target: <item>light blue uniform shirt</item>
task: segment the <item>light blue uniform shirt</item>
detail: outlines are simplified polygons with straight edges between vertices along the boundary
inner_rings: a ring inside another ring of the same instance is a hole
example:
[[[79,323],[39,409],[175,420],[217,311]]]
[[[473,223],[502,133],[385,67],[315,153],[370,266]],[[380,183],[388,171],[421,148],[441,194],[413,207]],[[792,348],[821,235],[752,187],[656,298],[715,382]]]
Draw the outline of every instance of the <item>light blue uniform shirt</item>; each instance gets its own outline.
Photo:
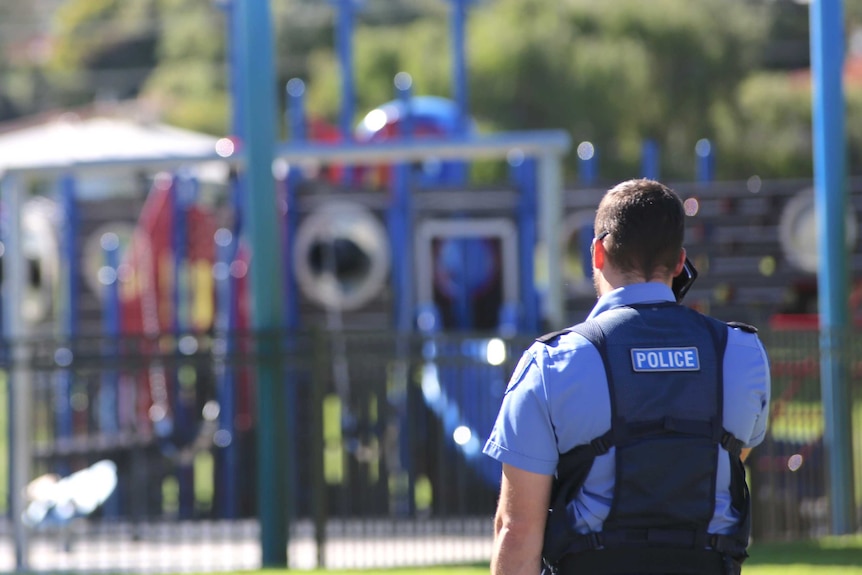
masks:
[[[556,346],[551,347],[537,342],[525,351],[510,379],[497,420],[483,451],[496,460],[527,471],[548,475],[554,474],[560,455],[601,435],[610,429],[611,410],[605,371],[598,350],[579,334],[568,333],[561,336]],[[770,392],[770,377],[767,355],[757,335],[728,326],[728,340],[724,360],[724,427],[750,448],[759,444],[765,436]],[[574,506],[575,528],[580,533],[599,531],[610,510],[614,482],[615,452],[613,448],[607,454],[597,457]],[[594,317],[611,308],[623,305],[675,301],[671,288],[661,283],[639,283],[617,289],[601,297],[588,317]],[[719,454],[715,513],[709,527],[709,532],[726,534],[732,532],[739,518],[731,507],[729,461],[722,448]]]

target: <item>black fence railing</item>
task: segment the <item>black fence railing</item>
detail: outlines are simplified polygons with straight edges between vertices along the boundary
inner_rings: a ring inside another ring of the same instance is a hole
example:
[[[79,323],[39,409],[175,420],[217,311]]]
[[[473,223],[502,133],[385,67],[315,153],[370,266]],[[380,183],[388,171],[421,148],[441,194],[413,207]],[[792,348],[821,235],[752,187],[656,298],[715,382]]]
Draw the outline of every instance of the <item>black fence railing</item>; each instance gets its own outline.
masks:
[[[530,339],[502,339],[480,335],[402,336],[390,333],[320,333],[221,337],[208,334],[144,339],[79,338],[72,342],[42,339],[21,344],[24,353],[3,355],[2,372],[27,379],[31,390],[31,477],[25,520],[30,534],[28,557],[31,569],[45,571],[137,571],[228,570],[258,567],[256,414],[255,362],[269,362],[282,376],[286,434],[281,443],[288,468],[289,560],[292,567],[352,567],[432,564],[488,560],[500,466],[479,453],[497,412],[509,375]],[[761,539],[804,539],[829,532],[829,524],[817,334],[804,331],[772,331],[761,333],[772,360],[773,401],[768,439],[748,459],[755,512],[754,536]],[[861,344],[850,337],[848,375],[852,388],[857,508],[862,494],[862,392],[853,347]],[[15,565],[9,536],[0,545],[0,569]],[[8,497],[8,469],[0,477]]]

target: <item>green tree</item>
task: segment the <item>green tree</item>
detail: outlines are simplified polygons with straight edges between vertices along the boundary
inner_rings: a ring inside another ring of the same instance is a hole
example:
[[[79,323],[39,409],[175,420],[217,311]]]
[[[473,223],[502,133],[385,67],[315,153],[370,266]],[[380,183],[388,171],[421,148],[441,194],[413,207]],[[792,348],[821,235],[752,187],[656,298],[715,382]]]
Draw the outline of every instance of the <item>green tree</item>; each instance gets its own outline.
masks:
[[[741,178],[757,175],[763,178],[809,178],[813,174],[812,111],[812,96],[810,75],[803,71],[790,75],[773,72],[758,72],[746,79],[739,89],[735,116],[729,117],[726,109],[716,108],[714,121],[721,128],[716,136],[720,153],[718,157],[723,172]],[[852,84],[845,86],[846,114],[845,122],[848,168],[849,173],[859,173],[862,162],[862,86]]]
[[[189,128],[222,134],[228,130],[230,113],[227,24],[224,10],[231,0],[67,0],[55,18],[56,49],[47,72],[58,102],[64,105],[77,105],[105,96],[128,98],[141,94],[161,105],[167,121]],[[332,51],[335,7],[320,0],[280,0],[271,4],[276,31],[276,73],[280,87],[293,77],[309,77],[309,68],[319,65],[319,53]],[[397,23],[408,24],[427,12],[428,6],[441,4],[438,0],[368,0],[362,3],[358,18],[375,26]]]
[[[223,133],[227,126],[228,108],[224,63],[225,27],[223,16],[217,4],[208,0],[68,0],[56,14],[56,48],[49,66],[50,80],[67,105],[86,103],[102,97],[125,99],[142,95],[161,105],[167,121],[189,128],[215,133]]]
[[[733,151],[746,148],[726,139],[727,133],[740,133],[746,124],[760,125],[750,117],[751,96],[740,94],[750,73],[762,64],[783,65],[766,57],[788,37],[794,47],[807,42],[807,8],[785,3],[769,4],[739,0],[728,2],[665,0],[646,3],[633,0],[601,3],[585,0],[502,0],[473,9],[468,37],[471,74],[471,111],[487,129],[567,128],[576,140],[592,140],[599,149],[603,172],[608,178],[637,174],[641,142],[649,136],[662,144],[663,172],[673,177],[692,178],[694,167],[693,144],[704,135],[719,140],[720,176],[733,177],[744,165],[733,158]],[[392,76],[403,69],[414,75],[416,93],[451,94],[448,25],[444,8],[394,27],[364,23],[356,35],[357,115],[392,97]],[[339,69],[326,42],[309,58],[309,105],[314,113],[335,119],[339,105]]]
[[[599,151],[602,164],[617,167],[621,151],[631,145],[632,134],[637,132],[637,113],[654,113],[657,101],[649,95],[648,56],[638,41],[627,38],[611,39],[598,34],[580,34],[573,22],[571,8],[561,4],[549,10],[545,2],[533,0],[528,2],[501,2],[498,9],[474,19],[471,28],[470,45],[473,68],[471,88],[476,113],[485,115],[491,125],[503,129],[560,128],[570,130],[574,143],[584,140],[592,141]],[[502,36],[507,42],[493,42]]]
[[[356,108],[360,116],[383,103],[393,99],[395,92],[393,81],[395,74],[407,70],[414,78],[415,94],[448,94],[449,88],[450,60],[444,56],[448,40],[445,19],[429,17],[399,26],[361,26],[357,31],[355,40],[354,73],[357,83],[357,97]],[[340,106],[340,67],[330,50],[318,50],[311,57],[309,96],[309,111],[313,114],[335,120]]]
[[[0,121],[11,119],[32,111],[34,103],[39,101],[40,96],[34,89],[35,64],[32,53],[33,43],[43,32],[40,19],[32,2],[1,2],[0,7]]]
[[[57,10],[54,21],[54,49],[46,70],[48,83],[58,96],[59,103],[69,105],[87,103],[97,97],[126,98],[136,95],[155,64],[155,47],[160,30],[156,9],[155,0],[140,0],[133,2],[118,0],[69,0]]]
[[[167,122],[188,128],[215,134],[227,133],[230,115],[230,104],[228,92],[228,70],[226,64],[226,24],[223,11],[210,0],[157,0],[160,29],[156,53],[158,64],[152,72],[143,88],[143,95],[159,103]]]
[[[762,67],[770,69],[784,69],[789,70],[807,68],[809,63],[809,6],[800,3],[788,1],[773,2],[768,5],[769,21],[765,34],[765,41],[760,63]]]
[[[844,0],[843,5],[845,15],[845,19],[849,27],[857,27],[862,25],[862,0]]]
[[[800,60],[799,45],[807,43],[807,9],[784,2],[765,3],[748,0],[613,0],[499,0],[474,4],[469,13],[468,48],[471,113],[485,130],[563,128],[570,132],[575,143],[590,139],[598,148],[602,177],[613,180],[638,174],[641,142],[650,137],[661,145],[663,177],[690,178],[694,175],[694,143],[703,136],[715,139],[719,151],[718,177],[801,175],[810,171],[810,88],[799,88],[786,75],[758,73],[762,67],[795,68]],[[140,94],[162,104],[168,122],[216,134],[228,131],[230,108],[225,12],[213,0],[67,0],[55,19],[55,54],[46,73],[58,104],[84,103],[105,94],[124,98]],[[358,11],[355,38],[356,118],[395,96],[391,80],[397,72],[407,71],[414,77],[414,93],[451,96],[451,45],[448,3],[443,0],[365,0]],[[276,35],[277,91],[293,76],[308,80],[308,109],[314,114],[336,121],[340,104],[340,70],[333,50],[336,7],[320,0],[280,0],[272,4]],[[861,136],[849,120],[857,115],[859,95],[848,89],[848,134],[853,159]],[[862,0],[846,0],[848,33],[862,22]],[[23,10],[27,3],[1,3],[0,10]],[[6,73],[0,99],[14,84]],[[792,58],[781,60],[787,46],[793,46]],[[14,103],[28,101],[20,87]],[[569,161],[570,176],[576,174],[577,162]],[[0,47],[7,31],[0,24]]]
[[[789,177],[810,177],[812,162],[810,83],[805,79],[793,79],[785,74],[773,72],[756,73],[746,79],[740,87],[733,111],[728,107],[715,107],[714,120],[718,129],[716,139],[720,152],[717,156],[722,172],[742,177],[757,175],[766,178]]]
[[[694,142],[703,137],[714,137],[712,108],[720,104],[733,108],[737,86],[756,65],[768,12],[743,0],[716,3],[709,0],[617,0],[608,3],[589,0],[499,0],[472,9],[468,34],[471,110],[483,126],[493,129],[562,128],[571,131],[574,141],[593,140],[599,151],[605,176],[615,178],[636,173],[641,140],[652,137],[662,145],[663,171],[673,176],[691,177]],[[357,34],[357,72],[359,109],[366,109],[392,97],[391,79],[395,72],[403,70],[413,74],[417,93],[451,94],[448,22],[439,14],[392,30],[368,27]],[[317,55],[310,77],[316,112],[334,117],[339,102],[333,95],[338,70],[328,53]]]

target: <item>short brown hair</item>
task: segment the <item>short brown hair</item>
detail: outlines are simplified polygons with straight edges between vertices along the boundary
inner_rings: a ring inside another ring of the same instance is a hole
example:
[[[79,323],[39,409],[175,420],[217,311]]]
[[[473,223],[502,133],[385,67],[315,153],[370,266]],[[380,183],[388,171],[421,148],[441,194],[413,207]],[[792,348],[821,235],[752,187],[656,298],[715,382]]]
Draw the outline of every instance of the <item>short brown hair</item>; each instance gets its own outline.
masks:
[[[655,279],[659,276],[673,272],[679,260],[684,238],[684,207],[678,195],[662,183],[647,179],[635,179],[623,182],[609,190],[599,204],[594,223],[594,230],[597,237],[606,234],[603,243],[609,260],[621,273],[642,275],[646,280]]]

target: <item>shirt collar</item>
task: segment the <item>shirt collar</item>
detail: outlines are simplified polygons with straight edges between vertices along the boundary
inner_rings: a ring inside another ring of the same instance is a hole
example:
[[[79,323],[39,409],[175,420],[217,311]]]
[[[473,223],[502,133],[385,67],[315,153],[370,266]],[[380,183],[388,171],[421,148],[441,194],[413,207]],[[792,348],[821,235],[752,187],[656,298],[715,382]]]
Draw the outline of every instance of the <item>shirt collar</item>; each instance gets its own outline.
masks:
[[[602,296],[591,311],[587,319],[591,319],[605,311],[616,307],[635,304],[644,303],[675,302],[676,299],[670,287],[663,283],[657,282],[645,282],[632,284],[618,288]]]

